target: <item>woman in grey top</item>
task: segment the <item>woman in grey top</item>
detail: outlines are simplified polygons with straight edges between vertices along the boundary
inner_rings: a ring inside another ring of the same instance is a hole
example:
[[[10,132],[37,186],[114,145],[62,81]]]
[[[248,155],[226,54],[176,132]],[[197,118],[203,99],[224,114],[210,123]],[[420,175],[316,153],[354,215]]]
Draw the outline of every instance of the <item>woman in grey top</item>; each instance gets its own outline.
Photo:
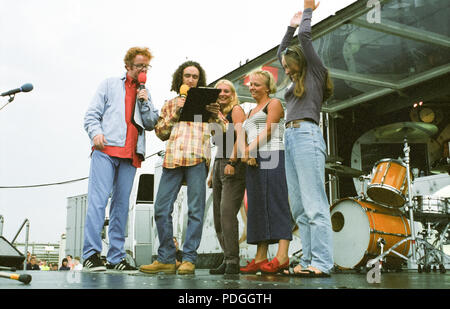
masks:
[[[292,19],[278,50],[278,57],[286,73],[293,82],[285,94],[287,109],[285,139],[285,167],[289,198],[292,214],[299,228],[302,246],[303,255],[298,266],[294,267],[294,275],[305,277],[329,276],[333,264],[332,234],[329,205],[325,190],[325,168],[326,146],[319,125],[321,105],[332,94],[332,85],[328,72],[313,47],[311,37],[311,23],[312,13],[317,7],[315,0],[304,0],[304,12],[297,12]],[[299,45],[289,46],[296,30],[299,26]]]

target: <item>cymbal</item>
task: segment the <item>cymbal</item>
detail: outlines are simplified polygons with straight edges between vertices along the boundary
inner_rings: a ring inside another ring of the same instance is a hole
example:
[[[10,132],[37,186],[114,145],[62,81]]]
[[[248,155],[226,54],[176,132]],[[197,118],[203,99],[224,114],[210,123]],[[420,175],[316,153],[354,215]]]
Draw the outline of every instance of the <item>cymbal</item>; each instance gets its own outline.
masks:
[[[334,163],[326,163],[325,168],[327,173],[330,174],[335,174],[339,176],[346,176],[355,178],[360,176],[364,174],[364,172],[360,170],[354,169],[340,164]]]
[[[450,158],[446,157],[447,158],[442,158],[434,163],[432,166],[431,171],[431,173],[436,174],[445,173],[449,173],[450,175]]]
[[[437,133],[438,129],[436,125],[428,123],[418,122],[399,122],[391,124],[375,129],[375,134],[376,138],[381,139],[396,139],[411,138],[413,139],[428,138],[432,136]]]
[[[335,155],[328,155],[326,159],[326,163],[331,163],[342,162],[343,160],[343,158]]]

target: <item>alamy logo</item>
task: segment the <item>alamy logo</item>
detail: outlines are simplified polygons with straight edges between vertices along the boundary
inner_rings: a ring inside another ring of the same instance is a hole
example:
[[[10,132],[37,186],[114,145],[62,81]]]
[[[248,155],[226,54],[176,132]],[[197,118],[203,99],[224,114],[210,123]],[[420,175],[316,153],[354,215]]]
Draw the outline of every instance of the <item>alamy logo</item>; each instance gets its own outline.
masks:
[[[369,0],[367,3],[367,7],[370,8],[374,8],[367,13],[367,21],[372,24],[375,23],[381,24],[381,6],[380,1],[376,0]]]
[[[66,276],[66,279],[69,284],[76,284],[81,283],[81,276],[80,272],[76,271],[69,271]]]
[[[367,276],[367,281],[369,284],[380,283],[381,283],[381,265],[380,261],[378,261],[374,264],[370,265],[372,268],[368,271]]]

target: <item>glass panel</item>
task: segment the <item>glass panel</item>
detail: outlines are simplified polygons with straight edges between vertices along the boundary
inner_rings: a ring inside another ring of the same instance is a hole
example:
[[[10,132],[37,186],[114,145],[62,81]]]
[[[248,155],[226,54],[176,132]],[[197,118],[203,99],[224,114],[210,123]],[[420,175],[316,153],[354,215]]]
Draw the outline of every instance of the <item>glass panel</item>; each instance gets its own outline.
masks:
[[[291,83],[285,74],[277,58],[264,65],[259,68],[260,69],[265,70],[271,72],[274,77],[277,84],[277,93],[270,96],[273,98],[277,98],[284,102],[284,94],[286,87]],[[249,74],[253,71],[257,70],[258,68],[255,68],[250,70],[243,76],[233,82],[239,97],[241,98],[241,101],[248,102],[255,102],[251,95],[248,87],[249,85]]]
[[[450,59],[450,54],[447,48],[432,44],[419,42],[401,37],[368,29],[351,24],[347,24],[324,36],[314,41],[314,45],[325,65],[330,68],[334,68],[356,73],[370,75],[381,80],[390,81],[398,81],[419,73],[424,72],[436,67],[449,63]]]
[[[384,19],[401,24],[447,36],[450,36],[450,1],[446,0],[395,0],[384,5],[381,11],[381,15],[382,23]]]
[[[336,79],[332,78],[334,89],[333,95],[328,101],[329,105],[359,96],[359,95],[381,88],[374,86],[370,85],[351,81],[340,79]]]
[[[358,79],[361,82],[353,82],[345,79],[347,75],[358,74],[358,78],[371,78],[382,81],[394,83],[443,65],[450,63],[450,54],[449,49],[438,44],[420,42],[405,36],[391,34],[383,32],[383,21],[385,21],[385,29],[391,23],[396,23],[412,29],[417,29],[417,36],[422,31],[430,32],[440,36],[450,37],[450,0],[391,0],[382,5],[381,14],[381,23],[376,27],[381,27],[380,31],[370,29],[350,23],[346,23],[314,41],[313,46],[326,66],[331,69],[339,70],[340,78],[333,78],[335,92],[328,104],[340,102],[377,89],[383,89],[379,86],[369,85]],[[284,102],[285,89],[291,84],[274,54],[274,59],[261,67],[272,72],[277,81],[278,91],[274,96]],[[248,89],[248,74],[256,68],[251,68],[246,74],[233,81],[239,96],[243,102],[254,102]],[[363,14],[355,20],[367,23],[367,15]]]

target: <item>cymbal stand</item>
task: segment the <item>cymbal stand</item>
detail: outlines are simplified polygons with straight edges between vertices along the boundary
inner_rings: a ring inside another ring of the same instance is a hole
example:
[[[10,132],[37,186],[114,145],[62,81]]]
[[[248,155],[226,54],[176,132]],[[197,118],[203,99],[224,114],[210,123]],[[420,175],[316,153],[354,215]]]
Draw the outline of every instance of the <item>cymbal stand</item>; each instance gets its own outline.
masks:
[[[416,239],[415,232],[413,208],[412,199],[412,184],[410,174],[411,176],[410,169],[410,148],[408,144],[407,138],[405,135],[404,142],[404,150],[405,156],[404,160],[406,165],[406,174],[408,186],[408,195],[407,204],[405,208],[406,211],[409,211],[410,223],[411,236],[412,256],[413,262],[416,262]]]
[[[359,195],[363,201],[364,200],[366,199],[365,191],[366,193],[366,186],[365,188],[366,182],[364,181],[372,179],[371,178],[371,175],[361,175],[363,176],[359,176],[358,180],[360,181],[361,185],[361,191]]]

